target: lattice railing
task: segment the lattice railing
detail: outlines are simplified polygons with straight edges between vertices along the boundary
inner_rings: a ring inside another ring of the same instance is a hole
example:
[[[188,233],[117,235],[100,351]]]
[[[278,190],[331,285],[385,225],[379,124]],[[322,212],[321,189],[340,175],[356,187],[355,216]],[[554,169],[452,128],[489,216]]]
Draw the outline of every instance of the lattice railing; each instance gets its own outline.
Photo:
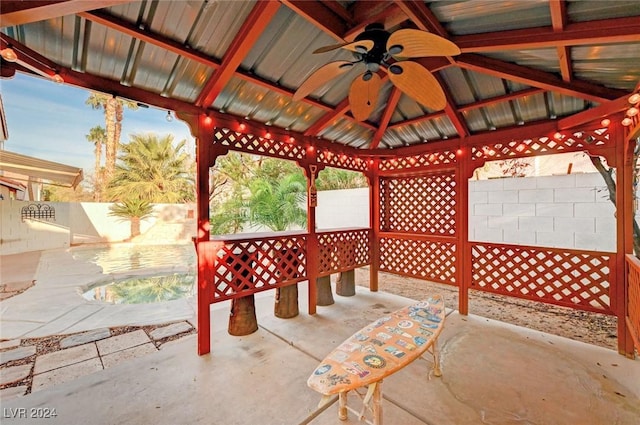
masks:
[[[452,242],[425,240],[416,240],[408,238],[399,238],[382,236],[380,240],[380,270],[412,277],[449,284],[456,284],[456,244]]]
[[[626,258],[628,274],[628,308],[626,317],[626,321],[633,339],[636,350],[640,351],[640,260],[632,255],[627,255]]]
[[[319,275],[325,275],[348,270],[366,265],[371,263],[371,229],[358,229],[354,230],[335,231],[317,234],[320,249],[319,268]]]
[[[561,153],[587,150],[594,148],[614,147],[615,143],[607,127],[598,129],[569,132],[559,132],[551,136],[545,136],[519,140],[513,140],[506,142],[497,142],[493,144],[478,145],[472,147],[472,159],[494,160],[533,156],[537,155]]]
[[[380,186],[381,208],[380,214],[381,230],[386,231],[411,233],[425,235],[453,236],[456,232],[456,208],[457,204],[455,175],[453,171],[434,174],[397,178],[386,177],[380,179]]]
[[[222,128],[216,128],[214,135],[214,142],[225,146],[229,146],[233,150],[238,150],[251,153],[283,159],[298,160],[305,158],[306,152],[302,146],[289,142],[260,137],[250,134],[245,134]]]
[[[214,288],[212,303],[247,295],[301,281],[307,279],[306,260],[306,234],[226,240],[216,254],[212,272]]]
[[[446,164],[454,164],[456,161],[456,150],[444,150],[440,151],[428,152],[416,155],[387,159],[380,161],[379,169],[381,172],[394,171],[404,171]]]
[[[327,166],[363,172],[368,170],[368,162],[364,159],[342,153],[335,153],[325,149],[320,149],[317,153],[317,162]]]
[[[585,310],[613,314],[610,307],[610,276],[614,254],[609,253],[524,246],[484,243],[473,243],[472,248],[472,277],[471,288],[494,293],[538,301]]]

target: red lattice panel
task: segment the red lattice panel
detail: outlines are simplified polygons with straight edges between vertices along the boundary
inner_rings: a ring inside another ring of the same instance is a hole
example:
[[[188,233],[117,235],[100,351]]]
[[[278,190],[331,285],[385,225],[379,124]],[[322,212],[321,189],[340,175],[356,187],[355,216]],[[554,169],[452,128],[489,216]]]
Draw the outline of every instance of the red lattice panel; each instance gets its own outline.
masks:
[[[371,231],[368,229],[341,231],[326,233],[318,233],[318,240],[320,248],[319,271],[319,275],[324,275],[352,269],[366,265],[371,263],[371,253],[370,251]]]
[[[640,352],[640,260],[631,255],[627,255],[628,273],[628,307],[627,322],[634,341],[635,348]]]
[[[383,160],[380,163],[379,168],[381,172],[388,171],[410,170],[424,168],[432,166],[447,164],[452,164],[456,163],[456,152],[447,150],[449,151],[445,151],[429,152],[417,155]]]
[[[367,160],[342,153],[337,154],[325,149],[323,149],[318,151],[317,158],[318,163],[337,168],[358,171],[368,171],[368,164]]]
[[[549,154],[588,150],[595,147],[599,148],[608,147],[613,147],[615,144],[607,127],[602,129],[568,132],[560,132],[550,137],[545,136],[541,137],[519,140],[515,140],[486,145],[481,145],[472,147],[472,159],[494,160],[521,157],[526,157],[544,154]]]
[[[612,254],[573,250],[562,250],[539,247],[527,247],[523,246],[481,243],[472,245],[472,288],[485,291],[585,310],[613,314],[610,308],[610,277]]]
[[[415,233],[425,235],[453,236],[456,232],[456,214],[457,198],[455,176],[454,171],[435,174],[398,178],[380,178],[381,209],[380,213],[381,227],[382,231]]]
[[[296,144],[259,137],[254,135],[235,132],[224,128],[216,128],[214,135],[214,143],[218,143],[222,145],[231,147],[234,150],[251,153],[283,159],[298,160],[305,158],[306,152],[304,148]]]
[[[301,281],[306,279],[306,235],[272,238],[236,240],[226,242],[223,248],[217,252],[213,273],[214,285],[213,303],[228,299],[235,298]]]
[[[456,271],[456,243],[448,242],[406,239],[402,238],[382,237],[380,241],[380,270],[431,281],[456,285],[455,275]]]

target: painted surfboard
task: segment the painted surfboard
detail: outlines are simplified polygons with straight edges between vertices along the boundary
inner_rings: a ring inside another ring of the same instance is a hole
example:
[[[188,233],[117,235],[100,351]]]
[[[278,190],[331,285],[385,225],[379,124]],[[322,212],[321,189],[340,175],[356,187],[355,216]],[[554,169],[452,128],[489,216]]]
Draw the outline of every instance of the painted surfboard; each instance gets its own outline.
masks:
[[[380,318],[355,333],[327,355],[313,372],[307,382],[309,387],[326,396],[345,392],[377,382],[401,369],[419,357],[436,343],[445,321],[445,309],[442,296],[436,295]],[[436,376],[439,373],[436,357]]]

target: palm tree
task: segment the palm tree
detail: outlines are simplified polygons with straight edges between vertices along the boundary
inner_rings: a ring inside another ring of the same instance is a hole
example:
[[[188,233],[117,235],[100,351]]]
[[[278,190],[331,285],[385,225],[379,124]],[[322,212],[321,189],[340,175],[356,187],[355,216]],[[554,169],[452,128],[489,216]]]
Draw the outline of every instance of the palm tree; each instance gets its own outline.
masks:
[[[109,196],[114,200],[128,199],[132,197],[142,199],[154,203],[177,203],[193,201],[195,197],[194,183],[189,170],[191,163],[188,153],[182,152],[187,140],[182,141],[174,147],[172,134],[159,138],[156,134],[150,133],[145,135],[133,135],[129,143],[122,145],[122,151],[113,178],[109,184]]]
[[[306,187],[305,179],[301,173],[286,175],[276,180],[265,178],[254,180],[249,187],[251,194],[247,204],[249,215],[249,219],[252,224],[263,225],[274,231],[286,231],[292,224],[302,227],[306,226],[306,210],[301,207],[305,199]]]
[[[94,144],[95,165],[94,166],[94,201],[100,201],[104,182],[101,175],[102,148],[106,143],[106,132],[104,128],[98,125],[90,129],[89,133],[85,136],[88,141]]]
[[[361,172],[339,169],[337,168],[327,167],[319,173],[316,184],[318,190],[331,190],[367,187],[367,182],[364,176]]]
[[[109,215],[119,217],[126,220],[130,220],[130,239],[140,235],[140,224],[141,220],[150,217],[153,211],[153,208],[149,202],[138,198],[130,198],[123,201],[116,203],[111,206]]]
[[[104,181],[109,182],[114,173],[117,153],[119,145],[123,116],[124,107],[134,110],[138,108],[137,103],[121,99],[111,95],[96,92],[92,92],[85,103],[95,109],[103,109],[105,117],[106,136],[105,153],[105,166]]]

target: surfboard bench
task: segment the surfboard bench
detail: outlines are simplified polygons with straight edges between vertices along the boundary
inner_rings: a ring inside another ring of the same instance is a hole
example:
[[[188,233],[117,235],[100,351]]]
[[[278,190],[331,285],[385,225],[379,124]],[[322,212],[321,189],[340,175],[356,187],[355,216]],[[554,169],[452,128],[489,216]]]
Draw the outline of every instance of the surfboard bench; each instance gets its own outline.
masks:
[[[402,369],[426,353],[432,354],[433,362],[433,374],[438,377],[442,375],[440,368],[437,341],[445,320],[445,310],[443,300],[439,294],[380,318],[358,331],[336,348],[323,359],[307,381],[308,386],[323,395],[319,405],[319,409],[328,407],[338,397],[338,418],[346,421],[349,411],[356,414],[359,420],[372,425],[382,425],[382,387],[383,379]],[[362,400],[362,410],[357,410],[348,405],[347,397],[351,390]],[[371,411],[372,420],[367,419],[365,413]]]

